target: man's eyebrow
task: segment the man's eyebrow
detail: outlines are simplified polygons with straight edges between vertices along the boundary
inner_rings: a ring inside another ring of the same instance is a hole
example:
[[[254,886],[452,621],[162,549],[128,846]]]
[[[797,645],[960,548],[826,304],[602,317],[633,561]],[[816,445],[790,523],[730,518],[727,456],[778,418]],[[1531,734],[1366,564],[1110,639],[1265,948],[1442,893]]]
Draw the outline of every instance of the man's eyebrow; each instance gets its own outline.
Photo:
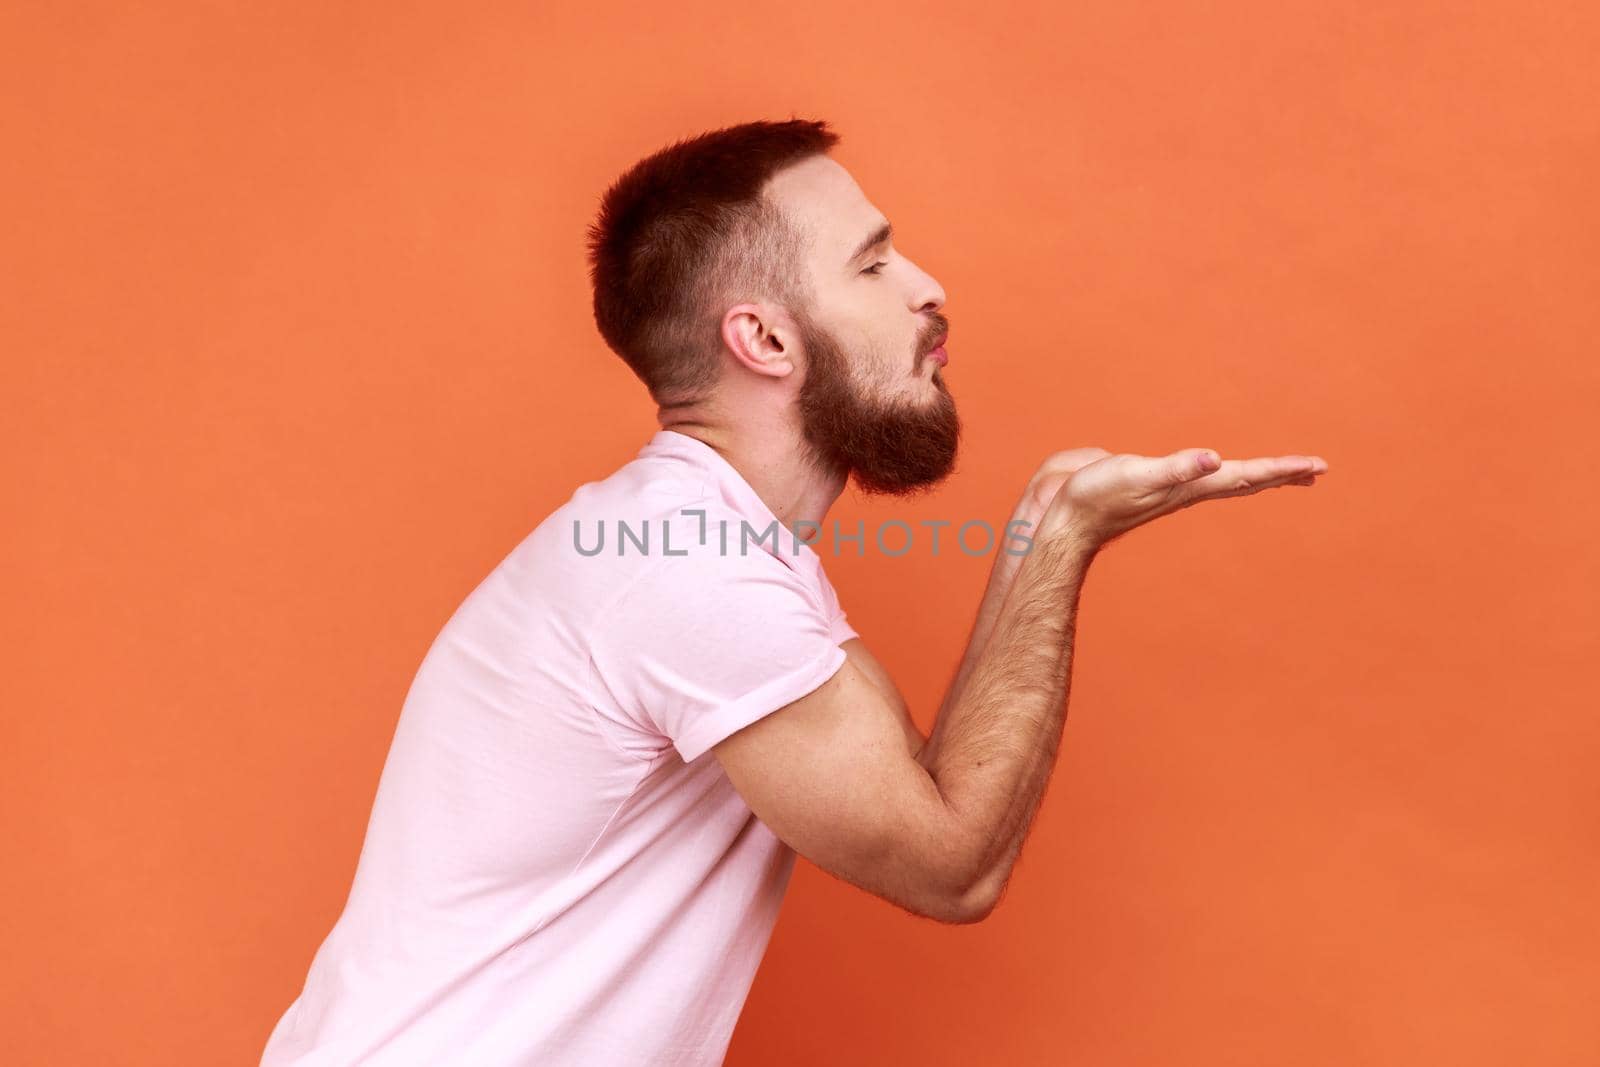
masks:
[[[885,222],[881,227],[861,242],[846,262],[846,266],[852,264],[873,248],[891,239],[893,235],[892,224]]]

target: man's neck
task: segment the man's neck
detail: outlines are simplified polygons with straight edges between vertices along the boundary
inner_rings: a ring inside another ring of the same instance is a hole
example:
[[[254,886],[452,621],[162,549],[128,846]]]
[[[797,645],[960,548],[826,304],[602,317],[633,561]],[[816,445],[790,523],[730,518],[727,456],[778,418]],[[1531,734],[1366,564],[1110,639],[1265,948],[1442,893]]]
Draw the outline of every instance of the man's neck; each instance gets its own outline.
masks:
[[[798,425],[741,426],[686,408],[658,412],[659,427],[693,437],[715,450],[742,476],[785,528],[794,531],[799,523],[807,524],[806,528],[819,529],[829,508],[843,491],[848,473],[824,471],[815,463]]]

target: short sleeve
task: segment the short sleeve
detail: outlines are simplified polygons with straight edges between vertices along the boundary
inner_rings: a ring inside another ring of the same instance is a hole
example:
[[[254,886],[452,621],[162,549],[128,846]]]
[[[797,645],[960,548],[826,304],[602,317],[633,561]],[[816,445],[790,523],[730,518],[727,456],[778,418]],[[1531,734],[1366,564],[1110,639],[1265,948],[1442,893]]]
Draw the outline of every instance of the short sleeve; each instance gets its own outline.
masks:
[[[619,710],[632,721],[669,739],[685,762],[693,761],[729,735],[818,688],[840,668],[847,655],[839,646],[841,628],[854,636],[821,576],[757,547],[748,553],[699,550],[688,555],[655,557],[600,616],[589,643],[593,675]]]

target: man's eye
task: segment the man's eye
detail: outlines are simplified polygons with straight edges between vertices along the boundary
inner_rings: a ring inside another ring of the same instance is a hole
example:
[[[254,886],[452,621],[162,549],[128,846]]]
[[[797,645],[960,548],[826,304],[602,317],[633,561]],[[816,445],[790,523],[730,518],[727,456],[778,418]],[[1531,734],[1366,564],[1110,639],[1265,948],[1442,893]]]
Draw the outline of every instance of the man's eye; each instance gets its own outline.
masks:
[[[863,270],[862,273],[876,275],[881,273],[881,269],[887,265],[886,261],[881,261],[876,263],[872,266]]]

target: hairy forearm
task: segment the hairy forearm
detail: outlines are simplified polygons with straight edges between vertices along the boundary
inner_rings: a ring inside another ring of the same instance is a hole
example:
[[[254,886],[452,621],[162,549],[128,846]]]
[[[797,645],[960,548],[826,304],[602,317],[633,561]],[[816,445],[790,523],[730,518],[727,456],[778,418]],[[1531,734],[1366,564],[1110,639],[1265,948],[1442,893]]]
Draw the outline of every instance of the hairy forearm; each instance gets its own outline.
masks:
[[[957,675],[919,760],[937,785],[961,844],[963,882],[977,898],[997,896],[1024,841],[1056,759],[1068,700],[1077,604],[1082,582],[1093,553],[1071,539],[1038,540],[1015,568],[982,635],[982,613],[974,628],[974,638],[983,638],[971,658],[970,668]]]
[[[1014,545],[1009,535],[1012,530],[1021,538],[1032,539],[1039,515],[1038,508],[1019,505],[1006,526],[1007,534],[996,553],[963,655],[936,715],[934,730],[928,741],[928,752],[939,738],[938,724],[945,720],[947,710],[958,700],[990,637],[1002,607],[1029,547],[1025,541]]]

